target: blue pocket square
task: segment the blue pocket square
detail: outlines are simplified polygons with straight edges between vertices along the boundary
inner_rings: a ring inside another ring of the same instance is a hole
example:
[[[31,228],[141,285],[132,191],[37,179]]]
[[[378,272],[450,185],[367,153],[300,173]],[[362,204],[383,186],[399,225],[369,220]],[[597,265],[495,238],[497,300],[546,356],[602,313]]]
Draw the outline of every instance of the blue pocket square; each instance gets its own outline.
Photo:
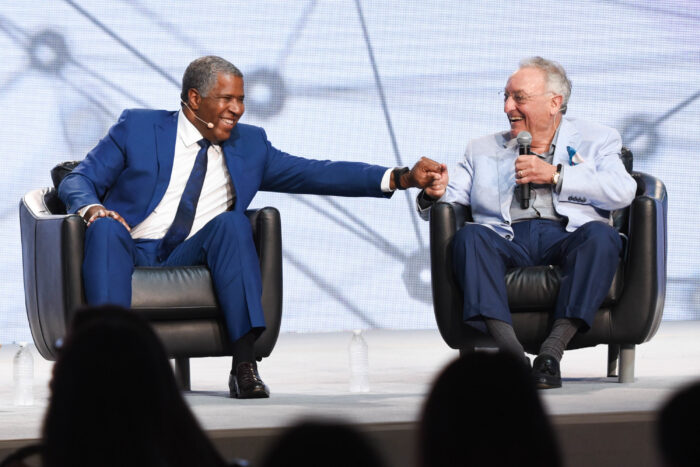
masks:
[[[580,163],[584,162],[584,161],[577,153],[575,149],[569,146],[567,146],[567,150],[569,158],[570,165],[574,166]]]

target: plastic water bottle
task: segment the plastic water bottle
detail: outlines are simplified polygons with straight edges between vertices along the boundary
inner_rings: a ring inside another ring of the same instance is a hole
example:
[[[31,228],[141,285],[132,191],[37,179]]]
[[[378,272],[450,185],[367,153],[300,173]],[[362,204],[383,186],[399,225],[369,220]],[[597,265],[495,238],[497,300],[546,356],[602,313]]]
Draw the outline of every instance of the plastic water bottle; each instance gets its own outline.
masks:
[[[26,342],[21,342],[18,350],[13,359],[13,372],[15,389],[14,396],[14,404],[20,406],[29,406],[33,405],[33,382],[34,364],[31,352]]]
[[[350,379],[349,390],[356,393],[363,392],[369,392],[369,373],[368,350],[368,346],[361,333],[361,330],[354,330],[349,346],[349,355]]]

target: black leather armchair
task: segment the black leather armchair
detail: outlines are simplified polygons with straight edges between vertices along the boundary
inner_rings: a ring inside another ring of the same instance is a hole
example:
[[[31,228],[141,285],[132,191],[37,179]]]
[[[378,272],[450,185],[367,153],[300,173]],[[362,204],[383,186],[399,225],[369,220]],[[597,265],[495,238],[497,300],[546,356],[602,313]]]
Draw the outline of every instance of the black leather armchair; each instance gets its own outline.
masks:
[[[667,235],[667,196],[664,184],[658,178],[639,172],[631,172],[637,184],[636,196],[630,207],[613,213],[614,224],[625,240],[624,245],[625,250],[610,290],[595,318],[592,327],[588,332],[576,335],[567,348],[571,349],[608,344],[608,376],[616,376],[619,362],[619,381],[623,383],[634,381],[634,367],[635,345],[648,341],[656,332],[661,320],[665,299]],[[459,213],[451,204],[439,203],[432,208],[430,223],[430,240],[433,304],[438,327],[443,339],[451,347],[467,353],[476,347],[489,345],[480,334],[462,321],[463,296],[452,271],[451,243],[455,233],[464,222],[472,220],[469,212]],[[558,268],[553,265],[512,269],[506,274],[507,291],[516,335],[528,352],[536,354],[551,328],[551,311],[554,307],[560,279]],[[631,171],[631,154],[625,150],[623,160]]]
[[[85,224],[79,216],[65,214],[65,209],[53,187],[30,191],[22,198],[19,204],[26,309],[33,338],[38,351],[45,359],[54,360],[56,356],[56,342],[63,338],[76,309],[85,305],[82,276]],[[204,266],[162,268],[136,268],[132,280],[132,310],[148,318],[161,339],[170,357],[175,359],[176,375],[183,389],[190,389],[189,358],[196,357],[232,355],[223,316],[218,306],[208,269]],[[258,360],[270,355],[279,334],[282,310],[282,271],[281,226],[279,213],[275,208],[266,207],[246,212],[252,224],[255,243],[260,260],[263,290],[262,302],[267,328],[256,342],[255,349]]]

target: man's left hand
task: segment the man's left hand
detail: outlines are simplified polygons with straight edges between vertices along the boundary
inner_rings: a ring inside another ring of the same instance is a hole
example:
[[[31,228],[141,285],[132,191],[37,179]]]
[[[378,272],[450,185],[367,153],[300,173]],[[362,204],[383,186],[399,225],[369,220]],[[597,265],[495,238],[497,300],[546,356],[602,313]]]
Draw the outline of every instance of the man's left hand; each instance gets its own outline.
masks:
[[[515,162],[516,184],[520,185],[528,183],[545,184],[552,183],[552,178],[556,170],[556,166],[550,164],[544,161],[537,156],[533,155],[522,155],[517,158]]]

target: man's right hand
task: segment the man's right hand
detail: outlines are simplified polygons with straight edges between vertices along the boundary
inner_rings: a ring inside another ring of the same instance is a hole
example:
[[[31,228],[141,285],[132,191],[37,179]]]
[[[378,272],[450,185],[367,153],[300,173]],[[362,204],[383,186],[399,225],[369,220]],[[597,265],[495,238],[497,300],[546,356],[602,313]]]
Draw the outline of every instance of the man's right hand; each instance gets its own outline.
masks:
[[[95,220],[101,217],[109,217],[114,219],[118,221],[130,232],[130,228],[126,221],[115,211],[109,210],[100,205],[96,205],[89,208],[85,213],[83,217],[88,227],[90,227]]]
[[[439,177],[436,177],[431,184],[424,189],[425,193],[429,196],[435,199],[439,199],[444,195],[449,181],[449,177],[447,168],[445,164],[441,164],[441,169],[439,173]]]

